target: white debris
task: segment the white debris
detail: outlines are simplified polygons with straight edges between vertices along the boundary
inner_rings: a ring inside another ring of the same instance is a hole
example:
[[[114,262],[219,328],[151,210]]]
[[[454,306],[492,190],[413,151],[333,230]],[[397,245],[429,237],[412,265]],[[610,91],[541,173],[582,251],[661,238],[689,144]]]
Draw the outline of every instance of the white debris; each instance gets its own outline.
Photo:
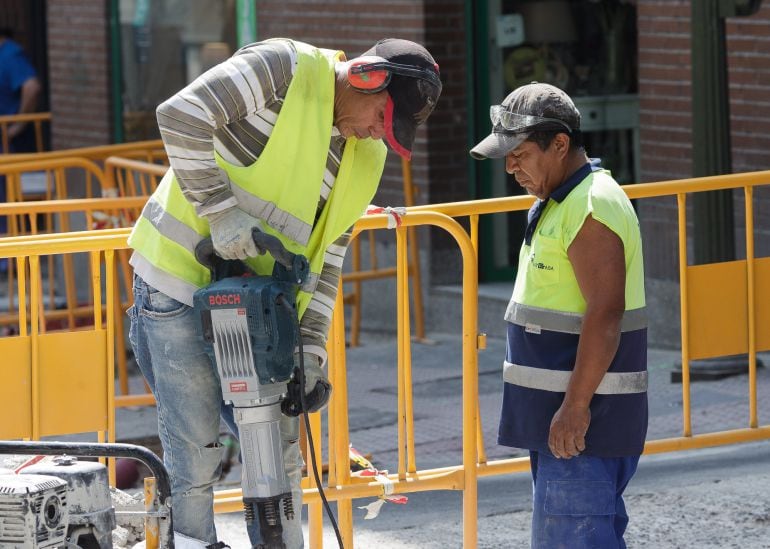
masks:
[[[129,531],[121,526],[116,526],[112,533],[113,548],[124,548],[128,547]]]
[[[8,469],[13,471],[19,466],[29,460],[31,456],[27,455],[4,455],[0,461],[0,468],[4,469]]]
[[[134,512],[144,512],[144,504],[143,493],[140,492],[134,495],[129,494],[120,490],[110,487],[112,503],[115,510],[117,527],[113,532],[113,541],[114,549],[128,549],[135,546],[138,541],[143,540],[145,536],[144,527],[144,514],[133,514]],[[125,514],[125,512],[133,512],[132,514]]]

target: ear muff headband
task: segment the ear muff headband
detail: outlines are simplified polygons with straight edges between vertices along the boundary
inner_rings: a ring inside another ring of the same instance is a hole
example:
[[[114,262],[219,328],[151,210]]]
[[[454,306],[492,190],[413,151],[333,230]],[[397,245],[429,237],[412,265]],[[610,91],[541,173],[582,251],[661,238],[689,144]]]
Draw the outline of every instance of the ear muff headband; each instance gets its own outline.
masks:
[[[393,74],[426,80],[437,87],[441,86],[439,78],[435,72],[416,66],[399,64],[386,61],[370,61],[362,60],[351,64],[348,71],[348,80],[353,87],[364,93],[378,93],[387,87]]]

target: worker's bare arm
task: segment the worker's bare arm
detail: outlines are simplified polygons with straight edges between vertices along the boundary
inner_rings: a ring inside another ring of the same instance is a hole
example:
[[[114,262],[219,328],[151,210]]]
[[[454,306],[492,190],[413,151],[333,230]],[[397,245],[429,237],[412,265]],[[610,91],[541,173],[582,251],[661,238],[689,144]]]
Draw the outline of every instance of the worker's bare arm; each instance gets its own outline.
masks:
[[[625,261],[623,243],[617,235],[603,224],[589,216],[568,249],[568,255],[582,293],[587,303],[583,321],[575,366],[567,390],[563,404],[553,417],[549,435],[549,447],[556,457],[569,458],[577,455],[585,449],[585,436],[591,420],[589,405],[617,350],[620,336],[620,326],[625,306]]]

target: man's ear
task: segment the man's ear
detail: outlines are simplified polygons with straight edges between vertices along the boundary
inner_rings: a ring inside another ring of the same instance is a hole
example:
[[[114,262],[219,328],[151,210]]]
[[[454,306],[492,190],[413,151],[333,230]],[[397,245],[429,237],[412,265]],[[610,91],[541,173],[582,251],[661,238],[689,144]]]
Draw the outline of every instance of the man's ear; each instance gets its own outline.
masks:
[[[561,156],[565,156],[569,150],[570,146],[570,137],[565,133],[557,133],[553,140],[553,145],[557,153]]]

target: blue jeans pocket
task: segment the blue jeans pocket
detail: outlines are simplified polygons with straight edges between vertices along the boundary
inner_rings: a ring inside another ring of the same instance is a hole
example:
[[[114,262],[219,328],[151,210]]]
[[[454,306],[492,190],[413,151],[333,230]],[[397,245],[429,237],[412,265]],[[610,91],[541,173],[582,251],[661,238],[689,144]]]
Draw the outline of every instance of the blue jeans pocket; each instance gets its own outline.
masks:
[[[137,308],[135,304],[130,306],[126,312],[130,322],[129,327],[129,334],[128,332],[129,341],[136,355],[137,341],[137,337],[136,333],[137,327],[136,323],[137,321]]]
[[[613,483],[609,481],[562,480],[547,480],[544,508],[545,513],[549,515],[582,516],[590,516],[611,515],[615,514],[615,508],[616,498]]]
[[[148,286],[146,295],[140,313],[151,318],[171,318],[181,315],[192,308],[153,288]]]

